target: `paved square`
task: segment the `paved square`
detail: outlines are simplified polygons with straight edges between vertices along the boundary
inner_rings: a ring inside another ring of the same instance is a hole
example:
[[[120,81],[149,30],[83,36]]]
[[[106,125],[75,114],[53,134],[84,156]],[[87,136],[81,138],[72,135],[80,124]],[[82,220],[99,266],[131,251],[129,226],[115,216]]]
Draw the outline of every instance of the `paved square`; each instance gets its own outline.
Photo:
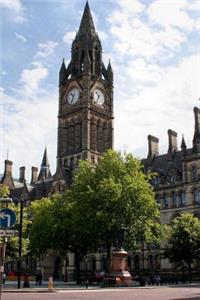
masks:
[[[110,289],[88,290],[60,290],[55,293],[3,293],[2,300],[65,300],[69,300],[73,299],[78,300],[82,299],[101,300],[174,300],[178,299],[185,300],[200,300],[200,287],[154,287],[152,288],[136,288]]]

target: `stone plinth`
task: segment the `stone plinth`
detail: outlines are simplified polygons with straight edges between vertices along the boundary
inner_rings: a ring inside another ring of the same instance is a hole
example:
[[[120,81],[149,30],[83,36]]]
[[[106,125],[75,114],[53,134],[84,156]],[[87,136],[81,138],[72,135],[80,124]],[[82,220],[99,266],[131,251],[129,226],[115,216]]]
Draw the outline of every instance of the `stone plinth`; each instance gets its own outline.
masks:
[[[114,250],[112,253],[111,260],[110,273],[109,275],[116,277],[116,284],[119,285],[130,285],[132,281],[132,278],[128,270],[128,266],[127,262],[128,252],[123,249],[119,249],[121,250]]]

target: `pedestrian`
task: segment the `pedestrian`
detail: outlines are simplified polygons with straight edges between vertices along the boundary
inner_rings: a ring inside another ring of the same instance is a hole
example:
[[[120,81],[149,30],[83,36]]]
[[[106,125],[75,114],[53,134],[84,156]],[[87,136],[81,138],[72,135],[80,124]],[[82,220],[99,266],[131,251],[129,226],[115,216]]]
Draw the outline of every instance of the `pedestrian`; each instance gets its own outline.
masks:
[[[3,276],[3,284],[5,284],[6,278],[6,273],[4,271]]]
[[[24,277],[24,283],[23,287],[26,288],[30,288],[29,277],[29,275],[25,274]]]
[[[88,280],[88,278],[85,282],[85,286],[87,289],[89,284]]]

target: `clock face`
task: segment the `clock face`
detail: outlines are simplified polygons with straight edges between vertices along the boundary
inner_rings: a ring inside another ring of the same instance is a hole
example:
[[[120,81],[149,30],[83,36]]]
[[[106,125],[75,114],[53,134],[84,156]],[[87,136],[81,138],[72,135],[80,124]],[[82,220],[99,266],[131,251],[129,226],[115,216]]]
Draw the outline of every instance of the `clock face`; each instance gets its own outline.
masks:
[[[101,106],[102,105],[104,104],[105,99],[104,95],[102,91],[98,89],[95,89],[94,92],[94,98],[93,103]]]
[[[67,99],[69,104],[74,104],[78,101],[79,97],[80,94],[78,89],[76,88],[75,88],[71,90],[70,91],[68,94],[68,95]]]

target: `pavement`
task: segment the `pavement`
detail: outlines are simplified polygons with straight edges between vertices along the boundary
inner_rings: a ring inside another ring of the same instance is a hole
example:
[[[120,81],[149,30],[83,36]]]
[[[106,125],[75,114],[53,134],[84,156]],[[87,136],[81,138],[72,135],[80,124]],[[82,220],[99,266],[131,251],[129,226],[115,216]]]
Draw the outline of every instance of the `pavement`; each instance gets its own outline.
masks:
[[[86,289],[85,285],[78,285],[74,282],[70,282],[54,281],[53,286],[53,288],[48,288],[48,281],[44,281],[43,280],[42,285],[37,286],[35,285],[35,281],[30,281],[30,287],[28,288],[23,288],[23,282],[21,282],[21,287],[19,290],[17,287],[17,281],[6,281],[6,282],[3,286],[3,292],[6,293],[38,293],[57,292],[61,291],[74,290],[98,290],[109,289],[113,287],[106,287],[102,288],[101,286],[97,285],[89,285],[88,289]],[[168,287],[185,288],[200,288],[200,282],[179,284],[158,286],[152,285],[147,285],[143,287],[139,286],[137,282],[136,282],[130,287],[127,288],[132,289],[151,289]],[[114,287],[114,289],[123,289],[123,287]]]

